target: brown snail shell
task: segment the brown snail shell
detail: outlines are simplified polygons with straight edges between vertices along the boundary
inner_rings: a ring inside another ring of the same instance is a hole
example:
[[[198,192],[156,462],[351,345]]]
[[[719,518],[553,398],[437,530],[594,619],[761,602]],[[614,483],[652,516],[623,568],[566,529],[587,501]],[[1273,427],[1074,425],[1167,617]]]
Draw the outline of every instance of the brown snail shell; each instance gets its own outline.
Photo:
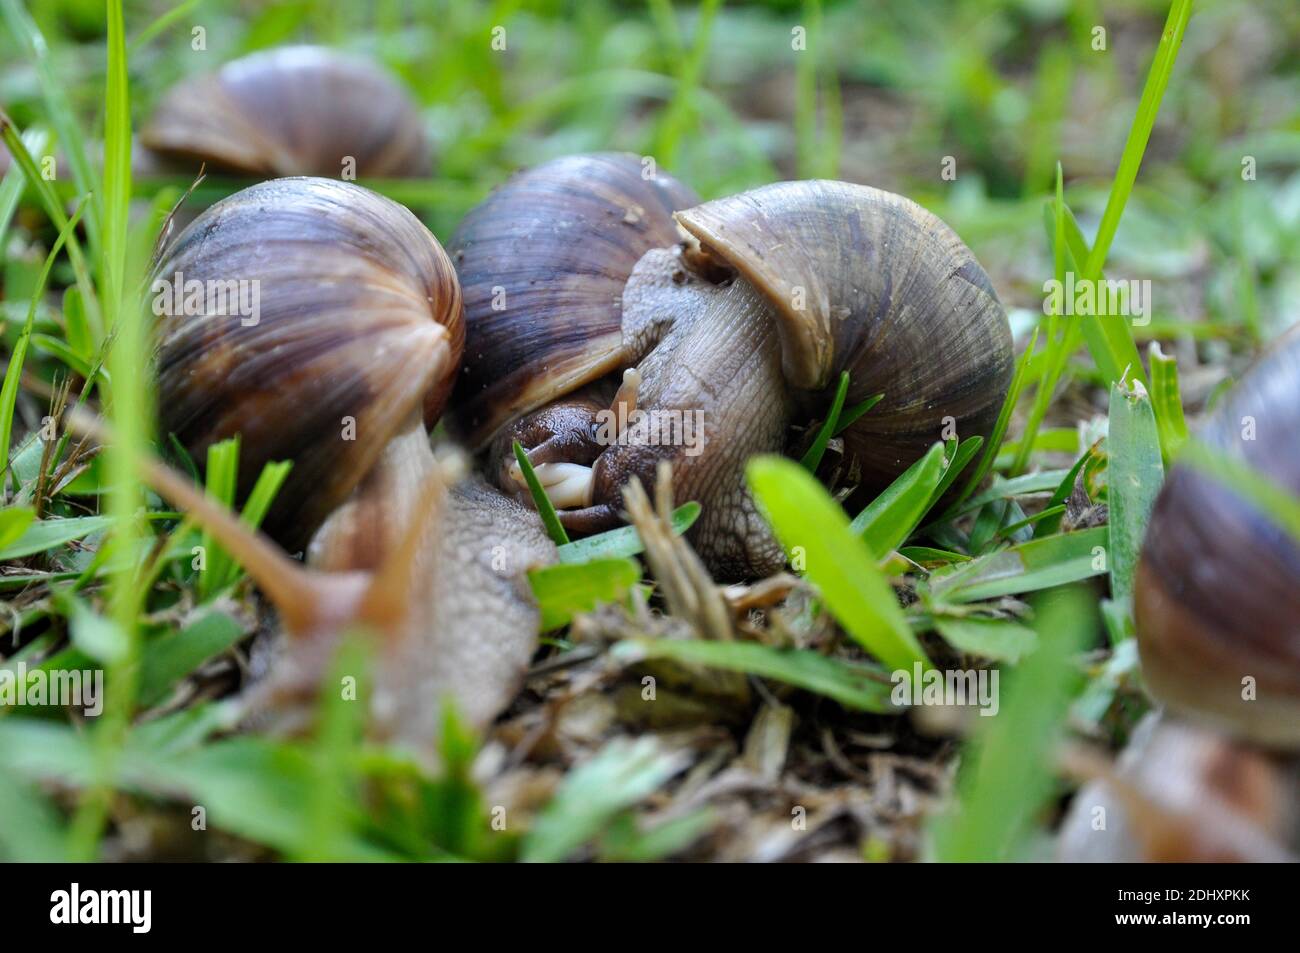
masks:
[[[430,171],[430,150],[415,103],[397,80],[370,62],[322,47],[290,46],[251,54],[228,63],[215,72],[187,78],[168,91],[141,133],[142,144],[165,157],[192,162],[203,161],[216,168],[247,175],[277,176],[312,175],[339,177],[344,171],[347,156],[355,160],[355,175],[366,177],[418,177]]]
[[[1173,467],[1154,506],[1140,558],[1135,588],[1135,614],[1143,672],[1153,696],[1173,709],[1250,741],[1294,748],[1300,745],[1300,546],[1284,529],[1219,480],[1184,464]],[[1239,458],[1278,487],[1300,495],[1300,329],[1293,329],[1274,345],[1243,378],[1203,426],[1198,438],[1213,448]]]
[[[961,438],[991,431],[1011,380],[1012,352],[1009,324],[988,277],[967,247],[945,223],[909,199],[866,186],[832,181],[780,182],[681,212],[676,218],[707,252],[726,262],[761,293],[776,311],[785,378],[794,389],[817,391],[834,386],[842,370],[851,373],[846,407],[883,392],[883,400],[844,432],[847,448],[864,467],[864,480],[874,489],[893,479],[938,439],[943,417],[951,416]]]
[[[648,250],[672,245],[682,239],[671,213],[699,201],[693,192],[667,174],[645,175],[641,158],[629,154],[605,153],[564,157],[519,173],[466,215],[448,245],[466,300],[467,344],[462,375],[456,391],[454,425],[472,447],[482,446],[506,422],[626,365],[622,332],[622,293],[633,268]]]
[[[268,519],[267,530],[290,548],[298,548],[373,466],[387,442],[421,416],[430,425],[437,420],[451,388],[465,335],[461,298],[452,265],[435,238],[407,209],[360,186],[328,179],[290,178],[256,184],[212,206],[177,238],[154,267],[151,288],[158,320],[158,391],[162,433],[172,432],[200,466],[211,444],[241,433],[240,492],[247,492],[268,460],[293,460],[293,468]],[[200,296],[197,311],[184,300],[178,313],[168,287],[212,287],[209,283],[249,282],[249,302],[256,287],[259,315],[221,313],[221,301]]]
[[[617,522],[622,486],[634,475],[651,485],[659,459],[672,460],[675,498],[700,500],[705,507],[691,537],[714,572],[735,577],[771,572],[785,560],[744,488],[743,465],[751,454],[784,450],[791,424],[825,412],[841,369],[851,372],[850,403],[884,391],[884,400],[843,435],[867,488],[878,489],[918,458],[951,421],[962,438],[990,431],[1010,381],[1012,354],[1009,324],[985,273],[950,228],[912,202],[868,187],[834,182],[786,182],[676,212],[674,230],[665,214],[690,195],[670,179],[648,200],[635,156],[595,156],[556,161],[513,180],[467,218],[451,244],[467,299],[467,372],[453,399],[455,420],[476,447],[502,432],[493,453],[499,459],[507,439],[521,439],[536,464],[554,467],[565,499],[577,507],[560,512],[566,527],[584,533]],[[632,368],[638,372],[614,398],[614,406],[684,414],[700,411],[705,449],[697,455],[663,444],[594,445],[590,392],[573,393],[602,374]],[[569,397],[565,408],[528,413],[546,402]],[[507,296],[494,311],[489,290],[493,284]]]

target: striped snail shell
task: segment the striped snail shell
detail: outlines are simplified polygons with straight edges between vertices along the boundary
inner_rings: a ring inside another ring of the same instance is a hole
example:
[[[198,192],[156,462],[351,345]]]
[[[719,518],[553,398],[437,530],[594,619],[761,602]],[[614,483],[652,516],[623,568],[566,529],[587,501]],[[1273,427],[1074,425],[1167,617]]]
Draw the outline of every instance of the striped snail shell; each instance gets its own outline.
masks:
[[[1300,746],[1300,546],[1286,529],[1220,480],[1185,464],[1173,466],[1151,513],[1135,584],[1135,614],[1143,673],[1153,695],[1172,709],[1247,740],[1295,749]],[[1300,329],[1293,329],[1276,342],[1214,411],[1197,436],[1205,445],[1241,460],[1279,488],[1300,495]]]
[[[388,442],[422,416],[432,426],[447,400],[464,343],[463,308],[453,267],[438,242],[409,210],[360,186],[329,179],[289,178],[256,184],[210,207],[169,246],[152,271],[152,308],[158,316],[158,393],[162,433],[172,433],[200,465],[209,445],[241,434],[239,490],[246,493],[268,460],[293,460],[293,468],[266,525],[273,536],[290,548],[299,548],[371,468]]]
[[[183,79],[165,95],[140,135],[142,144],[163,157],[190,162],[202,161],[223,170],[246,175],[273,176],[312,175],[338,177],[348,171],[348,159],[354,160],[354,175],[365,177],[418,177],[430,171],[430,149],[415,102],[394,78],[371,62],[321,47],[291,46],[254,53],[230,62],[215,72]]]

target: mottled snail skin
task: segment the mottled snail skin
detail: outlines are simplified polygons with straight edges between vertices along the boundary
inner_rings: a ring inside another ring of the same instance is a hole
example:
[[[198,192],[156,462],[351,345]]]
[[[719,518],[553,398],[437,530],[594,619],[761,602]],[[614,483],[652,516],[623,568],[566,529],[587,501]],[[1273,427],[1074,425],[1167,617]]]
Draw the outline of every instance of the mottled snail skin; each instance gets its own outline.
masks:
[[[1137,727],[1116,766],[1106,777],[1089,782],[1076,793],[1059,831],[1058,859],[1068,862],[1297,862],[1300,851],[1300,765],[1238,743],[1223,736],[1160,713],[1150,713]]]
[[[429,520],[403,569],[414,582],[406,615],[396,623],[376,659],[371,734],[417,751],[434,749],[446,700],[453,699],[459,716],[476,731],[485,728],[515,697],[537,646],[541,617],[527,580],[526,570],[554,563],[558,555],[537,514],[471,476],[450,487],[435,516]],[[391,443],[349,502],[332,514],[307,549],[308,564],[338,577],[357,571],[378,573],[399,546],[436,462],[419,422]],[[277,697],[276,712],[283,718],[285,688],[306,688],[302,709],[309,712],[322,675],[323,649],[331,640],[291,640],[266,689]]]
[[[1135,588],[1135,616],[1144,677],[1153,695],[1172,709],[1246,739],[1273,746],[1300,748],[1300,547],[1287,531],[1221,482],[1184,464],[1172,468],[1152,512],[1139,564]],[[1273,345],[1213,413],[1198,435],[1205,444],[1241,459],[1279,487],[1300,495],[1300,329],[1294,329]],[[1254,679],[1254,696],[1245,698],[1245,678]],[[1255,439],[1242,439],[1250,426]]]
[[[493,460],[505,459],[504,443],[521,438],[533,463],[551,467],[566,481],[574,463],[591,458],[589,505],[560,511],[566,527],[584,533],[618,523],[622,486],[634,475],[650,486],[659,459],[672,460],[675,498],[700,500],[704,510],[691,539],[717,576],[760,576],[781,567],[785,557],[744,488],[743,467],[750,455],[784,450],[791,426],[823,416],[842,369],[851,372],[850,405],[882,391],[885,399],[843,434],[847,452],[857,460],[865,493],[882,487],[939,439],[947,416],[963,438],[991,430],[1011,377],[1012,351],[1008,322],[983,270],[949,227],[910,201],[872,188],[835,182],[785,182],[668,214],[690,196],[660,173],[671,200],[648,206],[634,155],[559,159],[509,182],[468,218],[450,243],[467,299],[467,370],[453,399],[454,420],[478,447],[498,433]],[[630,438],[605,447],[596,439],[587,396],[544,411],[562,423],[552,440],[529,412],[615,370],[636,367],[641,384],[629,403],[664,420],[671,411],[703,412],[703,451]],[[495,383],[491,371],[504,351],[509,387]],[[505,291],[504,307],[492,312],[489,283]],[[582,297],[595,275],[594,304]]]
[[[428,230],[405,208],[362,187],[328,179],[289,178],[254,185],[210,207],[171,244],[153,270],[152,282],[250,281],[258,290],[260,314],[255,323],[238,314],[175,313],[170,301],[159,320],[157,368],[162,434],[173,433],[200,466],[211,443],[241,434],[239,492],[247,492],[268,460],[293,460],[293,467],[266,524],[269,532],[290,549],[299,549],[372,467],[384,447],[419,409],[430,426],[437,420],[453,383],[465,335],[461,297],[451,262]]]
[[[243,565],[278,611],[282,634],[252,656],[252,683],[242,698],[245,726],[289,734],[307,729],[319,708],[319,692],[336,690],[327,682],[344,638],[368,637],[367,730],[371,739],[400,746],[431,767],[437,764],[445,704],[451,702],[466,725],[481,731],[512,702],[537,645],[541,617],[525,576],[529,569],[554,563],[558,556],[537,515],[474,478],[448,485],[448,467],[435,459],[419,418],[412,416],[403,432],[390,441],[347,503],[333,513],[308,547],[306,567],[287,557],[275,544],[208,499],[191,482],[156,462],[144,461],[144,476],[158,492],[188,513]]]
[[[142,132],[141,144],[164,157],[194,165],[201,161],[221,171],[257,176],[342,175],[347,157],[354,159],[357,177],[418,177],[430,172],[430,150],[415,103],[403,87],[382,69],[364,60],[321,47],[293,46],[254,53],[223,65],[217,72],[184,79],[166,94]]]

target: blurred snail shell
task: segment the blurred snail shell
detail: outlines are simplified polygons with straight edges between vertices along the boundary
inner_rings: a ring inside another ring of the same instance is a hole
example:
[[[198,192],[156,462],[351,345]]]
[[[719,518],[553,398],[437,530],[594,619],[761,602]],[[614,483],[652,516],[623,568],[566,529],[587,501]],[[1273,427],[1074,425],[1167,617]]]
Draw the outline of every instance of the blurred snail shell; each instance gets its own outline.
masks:
[[[512,179],[466,218],[450,245],[468,305],[466,366],[453,400],[453,424],[477,448],[498,437],[492,459],[503,459],[503,443],[520,438],[572,531],[601,530],[619,521],[621,487],[635,475],[649,486],[660,458],[673,461],[675,497],[704,504],[691,539],[718,575],[751,576],[776,570],[785,560],[744,488],[743,467],[750,455],[784,449],[790,426],[825,413],[841,370],[850,371],[849,406],[882,391],[884,400],[842,434],[868,491],[882,487],[938,440],[947,416],[962,437],[989,432],[1004,398],[1013,364],[1009,325],[988,279],[967,248],[944,223],[909,200],[868,187],[828,181],[785,182],[696,206],[689,191],[662,172],[646,180],[641,159],[626,154],[559,159]],[[664,420],[699,421],[703,437],[692,445],[595,436],[593,411],[614,388],[578,390],[618,370],[630,370],[608,408],[617,414],[640,410]],[[509,483],[506,458],[496,478]]]
[[[1184,464],[1171,469],[1150,517],[1135,585],[1135,616],[1144,677],[1153,695],[1172,709],[1246,739],[1273,746],[1300,748],[1300,547],[1287,531],[1222,482]],[[1274,344],[1214,411],[1198,435],[1208,446],[1239,458],[1278,487],[1300,495],[1300,329],[1294,329]]]
[[[1149,713],[1137,727],[1115,767],[1084,786],[1075,795],[1059,832],[1058,857],[1065,862],[1296,862],[1300,854],[1300,766],[1161,713]]]
[[[241,434],[239,491],[246,494],[268,460],[293,460],[293,467],[268,519],[267,531],[291,549],[298,549],[369,471],[390,439],[423,420],[432,426],[448,397],[463,346],[464,325],[460,292],[451,263],[431,233],[405,208],[360,186],[329,179],[293,178],[265,182],[243,190],[209,208],[170,245],[153,269],[151,288],[158,325],[158,392],[162,433],[173,433],[200,466],[211,443]]]
[[[143,145],[164,156],[248,175],[277,176],[314,175],[339,177],[348,157],[355,161],[354,174],[364,177],[418,177],[430,171],[430,150],[417,107],[407,92],[391,75],[367,61],[318,46],[292,46],[254,53],[228,63],[214,73],[190,77],[177,84],[163,98],[140,136]]]

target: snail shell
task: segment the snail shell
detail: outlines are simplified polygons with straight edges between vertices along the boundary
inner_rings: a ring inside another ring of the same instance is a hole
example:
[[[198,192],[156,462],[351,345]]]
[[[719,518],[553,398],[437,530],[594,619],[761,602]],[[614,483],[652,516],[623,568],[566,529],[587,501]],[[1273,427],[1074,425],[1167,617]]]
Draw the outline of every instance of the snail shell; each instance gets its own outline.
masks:
[[[1282,527],[1219,480],[1182,464],[1172,468],[1152,511],[1138,569],[1135,591],[1135,613],[1143,672],[1152,694],[1171,708],[1245,738],[1270,745],[1300,747],[1300,544]],[[1209,418],[1198,436],[1205,444],[1239,458],[1278,487],[1300,495],[1300,329],[1292,329],[1264,355]]]
[[[292,46],[254,53],[228,63],[214,73],[191,77],[178,83],[164,97],[141,134],[142,144],[164,156],[189,162],[201,161],[240,174],[272,176],[311,175],[340,176],[347,156],[355,160],[356,175],[380,177],[416,177],[429,173],[430,150],[415,102],[393,77],[370,62],[320,47]]]
[[[675,497],[705,504],[691,537],[714,572],[737,577],[771,572],[785,560],[744,487],[743,465],[752,454],[785,450],[791,425],[825,413],[841,370],[851,372],[850,403],[883,391],[885,399],[844,433],[847,451],[857,458],[864,490],[880,489],[940,438],[948,417],[962,438],[991,430],[1011,379],[1012,353],[1009,324],[986,275],[965,246],[942,221],[904,198],[863,186],[834,182],[785,182],[668,214],[691,200],[688,191],[663,174],[647,184],[637,157],[603,155],[559,160],[515,178],[467,218],[450,246],[467,293],[467,369],[453,400],[455,422],[477,447],[503,431],[492,456],[499,458],[507,438],[520,439],[536,463],[552,467],[564,502],[577,506],[560,514],[570,530],[595,531],[617,520],[622,486],[634,476],[652,484],[659,459],[672,460]],[[621,440],[609,446],[592,446],[591,392],[574,392],[607,373],[637,368],[614,401],[652,413],[701,414],[702,439],[695,448]],[[532,412],[563,397],[566,406]]]
[[[681,212],[676,217],[707,253],[717,256],[760,292],[776,313],[784,376],[791,387],[816,393],[815,404],[824,409],[842,370],[851,373],[846,408],[880,392],[883,400],[844,432],[847,450],[862,463],[864,482],[874,490],[896,477],[938,439],[944,416],[952,416],[960,437],[989,434],[1005,397],[1013,365],[1009,324],[988,277],[964,243],[940,219],[906,198],[866,186],[832,181],[780,182]]]
[[[389,440],[421,416],[431,425],[439,417],[452,385],[464,338],[462,299],[451,263],[431,233],[405,208],[360,186],[328,179],[288,178],[254,185],[210,207],[169,246],[151,274],[154,310],[159,316],[157,365],[161,423],[201,466],[211,443],[241,434],[239,490],[246,493],[268,460],[293,460],[293,468],[266,523],[269,533],[291,548],[298,548],[368,472]]]
[[[466,301],[467,344],[462,375],[455,395],[454,425],[472,447],[480,447],[507,422],[628,364],[622,333],[622,294],[632,270],[648,250],[673,245],[682,239],[671,213],[699,201],[693,191],[662,172],[646,178],[641,158],[628,154],[607,153],[563,157],[518,174],[467,214],[449,244]]]

